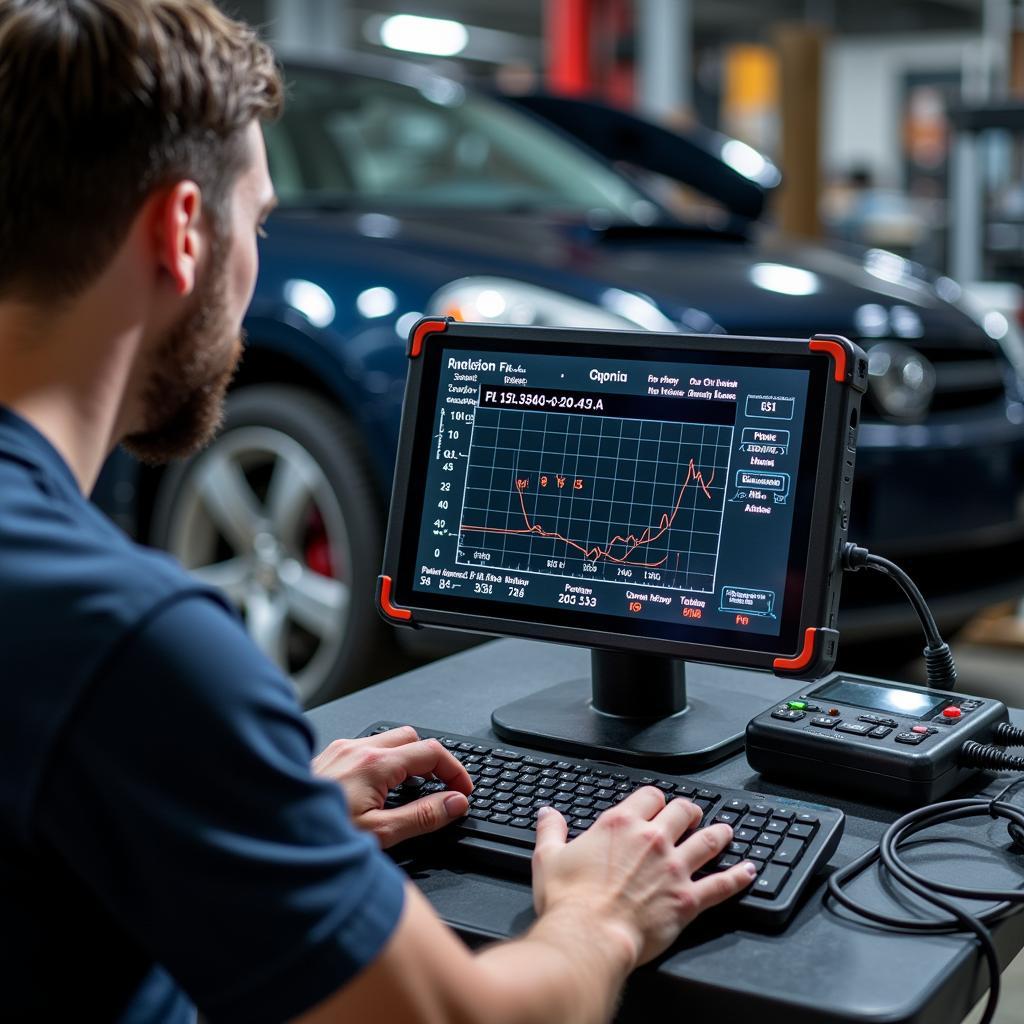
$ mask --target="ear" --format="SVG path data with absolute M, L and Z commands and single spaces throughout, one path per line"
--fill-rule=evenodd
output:
M 156 261 L 159 269 L 169 277 L 177 295 L 188 296 L 194 289 L 198 265 L 202 259 L 204 240 L 202 225 L 202 197 L 199 185 L 189 180 L 181 180 L 156 196 L 152 222 Z

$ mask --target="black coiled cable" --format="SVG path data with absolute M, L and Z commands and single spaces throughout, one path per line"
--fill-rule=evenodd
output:
M 999 921 L 1024 902 L 1024 889 L 981 889 L 938 882 L 926 878 L 906 865 L 899 851 L 900 844 L 921 831 L 944 823 L 982 815 L 1006 820 L 1011 840 L 1019 852 L 1024 852 L 1024 808 L 1008 802 L 1008 796 L 1024 779 L 1016 778 L 992 799 L 972 798 L 941 802 L 909 812 L 890 826 L 877 847 L 831 875 L 828 881 L 828 896 L 853 913 L 872 922 L 908 932 L 940 933 L 973 932 L 977 938 L 990 975 L 989 993 L 980 1024 L 990 1024 L 998 1004 L 1000 989 L 1000 970 L 996 949 L 988 926 Z M 896 881 L 946 914 L 930 921 L 898 917 L 867 909 L 846 895 L 841 887 L 878 860 Z M 968 913 L 947 897 L 993 902 L 993 906 L 976 914 Z

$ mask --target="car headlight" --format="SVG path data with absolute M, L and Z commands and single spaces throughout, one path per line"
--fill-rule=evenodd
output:
M 600 296 L 600 305 L 583 301 L 546 288 L 506 278 L 474 276 L 460 279 L 441 288 L 428 303 L 428 314 L 450 316 L 466 322 L 564 327 L 633 330 L 637 328 L 665 332 L 677 332 L 681 329 L 662 312 L 652 300 L 642 294 L 609 287 Z

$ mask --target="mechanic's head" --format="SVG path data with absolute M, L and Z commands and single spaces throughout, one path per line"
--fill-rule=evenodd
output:
M 0 0 L 0 195 L 6 197 L 0 224 L 0 302 L 18 302 L 45 315 L 80 306 L 125 333 L 136 328 L 140 341 L 124 398 L 123 441 L 138 455 L 154 462 L 191 452 L 209 439 L 219 423 L 223 398 L 241 352 L 241 320 L 252 294 L 256 273 L 256 233 L 274 201 L 259 122 L 279 115 L 282 86 L 271 52 L 247 26 L 227 18 L 206 0 Z

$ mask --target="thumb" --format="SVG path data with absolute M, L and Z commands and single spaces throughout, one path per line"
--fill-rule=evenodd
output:
M 535 852 L 541 851 L 548 847 L 562 846 L 566 843 L 568 828 L 566 821 L 562 814 L 552 807 L 545 806 L 539 809 L 536 826 Z
M 434 793 L 416 800 L 398 808 L 376 811 L 366 815 L 367 823 L 378 837 L 384 849 L 408 839 L 435 831 L 465 815 L 468 809 L 468 800 L 465 795 L 452 791 Z

